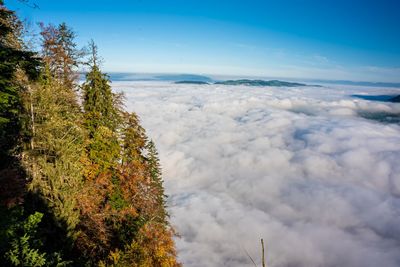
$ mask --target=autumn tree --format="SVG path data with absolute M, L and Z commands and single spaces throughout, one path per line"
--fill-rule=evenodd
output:
M 80 63 L 80 60 L 84 54 L 84 50 L 78 48 L 75 42 L 76 35 L 75 32 L 64 23 L 57 26 L 51 24 L 47 25 L 41 23 L 40 26 L 41 30 L 40 34 L 42 39 L 42 48 L 43 60 L 49 67 L 55 78 L 67 88 L 74 88 L 76 84 L 75 83 L 77 76 L 76 70 Z
M 29 181 L 24 164 L 26 153 L 26 144 L 32 136 L 31 110 L 27 108 L 27 102 L 31 93 L 30 87 L 39 75 L 40 67 L 40 60 L 35 53 L 27 50 L 22 40 L 23 27 L 13 11 L 7 10 L 1 1 L 0 6 L 0 152 L 0 237 L 0 253 L 2 266 L 34 266 L 55 265 L 63 262 L 57 252 L 49 247 L 43 238 L 44 234 L 41 224 L 45 214 L 38 211 L 31 201 L 34 196 L 26 189 Z
M 137 115 L 123 110 L 122 95 L 113 92 L 107 75 L 101 72 L 95 42 L 89 44 L 90 56 L 88 62 L 90 68 L 78 96 L 77 68 L 84 57 L 74 40 L 76 34 L 64 23 L 58 26 L 41 24 L 42 52 L 39 59 L 38 54 L 28 51 L 21 37 L 22 26 L 15 14 L 4 7 L 0 1 L 0 164 L 0 262 L 5 266 L 178 266 L 173 238 L 174 230 L 169 224 L 160 165 L 155 145 L 148 138 Z
M 90 69 L 86 76 L 86 81 L 81 85 L 82 93 L 82 104 L 84 112 L 84 125 L 88 133 L 83 161 L 85 167 L 83 172 L 84 178 L 84 187 L 80 194 L 80 207 L 82 219 L 79 227 L 80 235 L 77 241 L 78 248 L 83 251 L 86 257 L 96 262 L 107 257 L 112 246 L 113 234 L 113 226 L 122 216 L 119 211 L 124 201 L 120 196 L 120 191 L 116 176 L 116 167 L 119 163 L 121 148 L 116 130 L 118 126 L 120 111 L 116 103 L 117 96 L 113 93 L 107 76 L 100 71 L 97 58 L 97 48 L 93 41 L 89 44 L 90 52 L 90 57 L 88 63 Z
M 173 231 L 169 225 L 166 217 L 164 196 L 160 168 L 154 143 L 148 141 L 145 131 L 141 126 L 137 114 L 123 111 L 119 103 L 120 96 L 113 93 L 107 76 L 101 72 L 98 63 L 97 48 L 92 41 L 90 45 L 91 56 L 89 61 L 90 69 L 82 86 L 85 126 L 89 134 L 85 172 L 86 181 L 80 199 L 82 213 L 85 219 L 81 221 L 81 237 L 78 241 L 80 247 L 91 259 L 97 259 L 99 263 L 121 266 L 177 266 L 174 244 L 172 239 Z M 145 246 L 151 238 L 155 239 L 152 245 Z
M 75 80 L 71 78 L 67 83 L 62 77 L 73 77 L 68 73 L 63 73 L 64 69 L 59 69 L 55 72 L 51 60 L 55 59 L 48 60 L 49 55 L 43 54 L 43 68 L 37 81 L 30 84 L 30 95 L 25 101 L 25 106 L 30 110 L 31 138 L 30 146 L 26 146 L 22 162 L 28 179 L 27 190 L 32 197 L 30 206 L 36 210 L 44 214 L 42 224 L 46 242 L 50 242 L 52 246 L 45 246 L 49 250 L 58 249 L 63 257 L 71 254 L 74 247 L 74 241 L 77 235 L 76 226 L 80 220 L 80 213 L 77 203 L 77 196 L 83 183 L 82 173 L 84 168 L 81 160 L 84 150 L 86 132 L 82 125 L 83 118 L 75 88 Z M 56 31 L 54 36 L 55 40 L 61 38 L 56 34 L 62 34 Z M 45 47 L 49 44 L 43 43 L 41 46 Z

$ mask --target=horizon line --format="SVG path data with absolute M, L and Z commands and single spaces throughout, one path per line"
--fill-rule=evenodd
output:
M 139 72 L 117 71 L 105 71 L 106 74 L 115 74 L 138 75 L 176 75 L 186 75 L 201 76 L 209 78 L 214 81 L 218 81 L 222 80 L 229 79 L 229 77 L 239 79 L 285 79 L 291 81 L 317 82 L 323 83 L 351 85 L 378 86 L 400 88 L 400 82 L 369 81 L 361 80 L 337 79 L 306 78 L 287 77 L 279 76 L 249 75 L 227 74 L 214 74 L 206 73 L 166 72 Z M 85 71 L 78 73 L 86 73 Z

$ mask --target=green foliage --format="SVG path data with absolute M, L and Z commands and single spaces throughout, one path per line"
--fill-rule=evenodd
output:
M 82 166 L 80 159 L 84 149 L 84 141 L 85 133 L 79 123 L 81 120 L 81 115 L 79 110 L 75 101 L 75 93 L 71 89 L 67 90 L 63 85 L 58 83 L 50 76 L 44 76 L 33 88 L 31 104 L 34 108 L 34 122 L 35 132 L 32 138 L 32 147 L 27 152 L 24 160 L 24 164 L 31 178 L 29 189 L 41 195 L 52 209 L 56 217 L 62 222 L 67 222 L 68 227 L 72 230 L 79 220 L 79 212 L 76 208 L 76 196 L 82 184 Z
M 120 115 L 119 108 L 116 103 L 118 97 L 112 92 L 108 76 L 102 73 L 97 65 L 97 52 L 97 48 L 92 42 L 91 46 L 92 54 L 90 61 L 92 65 L 90 70 L 86 75 L 86 82 L 82 85 L 83 99 L 83 106 L 85 113 L 85 124 L 91 137 L 93 137 L 98 127 L 103 126 L 108 128 L 112 131 L 115 131 L 120 121 L 119 116 Z
M 157 150 L 153 141 L 149 141 L 146 146 L 148 152 L 147 153 L 147 162 L 149 174 L 152 182 L 152 186 L 156 188 L 157 192 L 156 196 L 159 210 L 157 216 L 158 221 L 165 222 L 168 215 L 166 211 L 166 195 L 164 194 L 164 190 L 160 162 L 159 164 L 159 159 Z
M 118 111 L 114 105 L 114 94 L 112 93 L 108 78 L 105 74 L 102 74 L 97 66 L 94 66 L 90 72 L 86 76 L 86 82 L 82 86 L 84 97 L 85 122 L 90 134 L 93 135 L 97 128 L 101 126 L 105 126 L 112 130 L 115 130 L 118 119 Z
M 157 150 L 153 141 L 151 140 L 147 145 L 148 154 L 147 157 L 147 162 L 149 167 L 150 175 L 153 181 L 157 183 L 162 189 L 162 181 L 161 174 L 161 170 Z
M 114 133 L 108 128 L 104 126 L 100 126 L 94 133 L 93 138 L 89 141 L 88 152 L 89 158 L 92 162 L 98 166 L 98 170 L 99 172 L 111 169 L 111 167 L 115 165 L 118 159 L 120 152 L 120 147 L 117 139 Z
M 134 113 L 129 113 L 125 112 L 123 118 L 124 118 L 122 128 L 122 146 L 123 150 L 122 153 L 122 157 L 123 163 L 129 163 L 133 162 L 142 163 L 144 162 L 144 150 L 146 145 L 147 139 L 144 129 L 140 125 L 138 116 Z
M 175 251 L 165 209 L 165 198 L 158 155 L 153 142 L 149 142 L 136 114 L 122 111 L 118 101 L 118 96 L 112 93 L 107 76 L 101 72 L 97 64 L 96 46 L 91 42 L 92 57 L 90 60 L 91 70 L 86 76 L 86 80 L 82 86 L 85 124 L 89 134 L 89 139 L 87 147 L 88 169 L 91 169 L 86 176 L 87 180 L 84 187 L 89 189 L 82 194 L 81 201 L 86 219 L 82 223 L 81 228 L 84 233 L 82 241 L 82 250 L 87 251 L 91 258 L 96 258 L 100 264 L 118 266 L 178 266 L 175 257 Z M 96 229 L 99 237 L 97 243 L 92 243 L 91 233 L 88 228 Z M 145 246 L 152 238 L 164 241 L 162 243 Z M 147 228 L 157 222 L 158 228 Z M 160 253 L 163 257 L 157 258 L 154 253 Z
M 1 260 L 4 266 L 68 266 L 71 262 L 63 260 L 60 252 L 50 251 L 46 251 L 48 247 L 44 243 L 43 234 L 45 230 L 41 226 L 44 214 L 39 212 L 34 212 L 27 216 L 22 207 L 13 207 L 15 208 L 7 209 L 1 208 L 0 211 L 1 217 L 0 222 L 1 226 L 0 235 L 0 249 L 3 259 Z
M 35 53 L 27 51 L 21 37 L 22 27 L 14 13 L 0 6 L 0 220 L 0 255 L 3 266 L 179 266 L 172 237 L 174 233 L 169 224 L 165 207 L 165 198 L 158 155 L 153 141 L 149 142 L 136 114 L 124 112 L 122 108 L 122 96 L 112 92 L 108 76 L 101 72 L 98 64 L 97 49 L 93 41 L 90 45 L 91 50 L 90 69 L 82 86 L 82 98 L 80 102 L 77 92 L 76 68 L 82 60 L 82 54 L 74 42 L 75 34 L 66 24 L 41 26 L 42 59 L 36 58 Z
M 19 71 L 31 78 L 35 78 L 38 72 L 39 62 L 34 53 L 24 50 L 20 34 L 22 25 L 13 12 L 8 10 L 4 7 L 0 7 L 0 158 L 3 159 L 0 163 L 0 168 L 2 164 L 7 164 L 7 159 L 19 146 L 23 137 L 24 130 L 23 128 L 25 113 L 23 104 L 22 95 L 25 91 L 24 85 L 17 73 Z
M 121 191 L 117 186 L 117 189 L 113 191 L 110 197 L 110 204 L 112 209 L 115 210 L 121 210 L 129 205 L 129 203 L 125 200 Z M 118 185 L 119 184 L 115 185 L 118 186 Z
M 60 23 L 57 27 L 51 24 L 45 26 L 42 22 L 40 25 L 41 29 L 42 46 L 43 60 L 49 67 L 52 74 L 57 80 L 58 82 L 63 84 L 67 88 L 75 88 L 75 81 L 77 77 L 75 70 L 80 64 L 80 59 L 84 54 L 83 49 L 78 49 L 75 41 L 76 35 L 74 31 L 64 23 Z
M 27 217 L 29 218 L 21 222 L 14 225 L 7 231 L 8 237 L 11 241 L 11 249 L 6 252 L 5 256 L 8 261 L 14 266 L 44 266 L 46 262 L 46 253 L 42 253 L 35 247 L 39 247 L 42 245 L 39 239 L 35 239 L 36 232 L 38 225 L 42 219 L 43 215 L 42 213 L 37 212 Z

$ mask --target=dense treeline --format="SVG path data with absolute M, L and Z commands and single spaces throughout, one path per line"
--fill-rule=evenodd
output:
M 23 26 L 14 13 L 6 8 L 0 0 L 0 212 L 0 261 L 3 266 L 178 266 L 173 239 L 174 232 L 169 224 L 158 156 L 154 143 L 148 139 L 136 114 L 123 111 L 123 96 L 112 92 L 108 76 L 100 71 L 96 45 L 92 42 L 85 53 L 74 43 L 75 33 L 66 25 L 40 25 L 41 52 L 30 52 L 23 40 Z M 89 67 L 84 83 L 79 85 L 77 81 L 77 68 L 84 63 Z

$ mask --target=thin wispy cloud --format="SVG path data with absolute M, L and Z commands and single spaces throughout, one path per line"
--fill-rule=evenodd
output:
M 317 54 L 312 57 L 318 62 L 323 63 L 328 63 L 330 62 L 328 58 L 324 56 Z
M 252 50 L 257 49 L 257 46 L 251 44 L 241 43 L 232 43 L 232 45 L 239 48 L 248 49 Z

